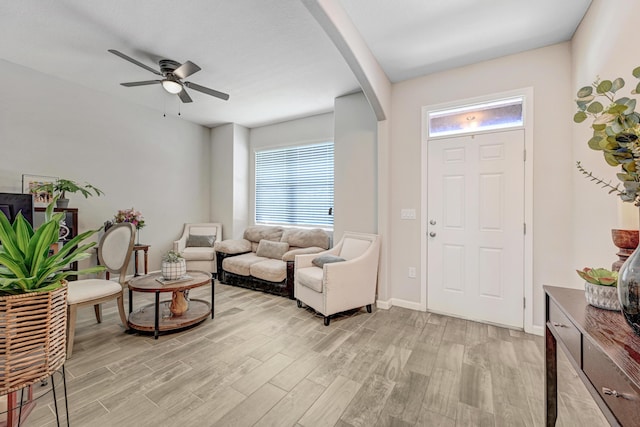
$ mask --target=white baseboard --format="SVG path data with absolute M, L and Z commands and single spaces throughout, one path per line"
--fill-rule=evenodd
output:
M 377 300 L 376 304 L 377 308 L 384 309 L 388 309 L 394 306 L 405 308 L 418 311 L 424 311 L 420 303 L 398 299 L 393 298 L 386 301 Z
M 542 336 L 544 335 L 544 327 L 539 325 L 532 325 L 531 333 L 535 335 Z
M 383 309 L 387 310 L 391 308 L 392 306 L 391 300 L 384 301 L 380 300 L 377 300 L 376 303 L 376 307 L 379 309 Z

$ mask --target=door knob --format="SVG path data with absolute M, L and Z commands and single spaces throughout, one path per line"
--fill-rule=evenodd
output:
M 436 221 L 432 219 L 432 220 L 429 221 L 430 225 L 436 225 Z
M 435 237 L 436 235 L 436 233 L 434 232 L 430 232 L 429 235 L 431 237 Z

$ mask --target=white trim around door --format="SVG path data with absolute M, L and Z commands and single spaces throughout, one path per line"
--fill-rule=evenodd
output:
M 428 230 L 427 205 L 428 152 L 427 145 L 429 139 L 428 128 L 428 113 L 432 111 L 459 107 L 512 97 L 522 96 L 524 98 L 523 113 L 524 118 L 525 160 L 524 166 L 525 170 L 524 184 L 525 188 L 524 213 L 525 228 L 524 243 L 524 314 L 523 325 L 525 332 L 540 334 L 540 329 L 533 326 L 533 235 L 534 231 L 533 216 L 533 140 L 534 118 L 533 111 L 534 101 L 533 87 L 529 87 L 510 91 L 490 94 L 485 96 L 434 105 L 424 106 L 422 110 L 421 164 L 421 260 L 420 277 L 421 290 L 420 297 L 420 310 L 427 311 L 427 234 Z

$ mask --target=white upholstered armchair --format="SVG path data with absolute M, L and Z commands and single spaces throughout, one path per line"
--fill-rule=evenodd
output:
M 222 227 L 220 223 L 185 223 L 182 236 L 173 243 L 173 250 L 180 253 L 186 259 L 187 270 L 197 270 L 211 272 L 215 278 L 217 272 L 216 263 L 215 252 L 213 247 L 215 242 L 222 239 Z
M 365 306 L 369 314 L 376 297 L 380 241 L 379 236 L 372 234 L 345 232 L 343 238 L 334 248 L 318 254 L 302 255 L 297 255 L 295 259 L 295 278 L 294 293 L 299 308 L 304 303 L 323 315 L 325 327 L 329 325 L 331 315 L 348 310 Z

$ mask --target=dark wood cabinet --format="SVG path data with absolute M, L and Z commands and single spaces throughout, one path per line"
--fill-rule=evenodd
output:
M 63 227 L 61 227 L 60 238 L 58 242 L 58 248 L 52 248 L 53 251 L 57 250 L 72 239 L 78 235 L 78 208 L 54 208 L 54 212 L 61 212 L 65 214 Z M 34 228 L 36 228 L 44 222 L 46 208 L 42 207 L 34 207 Z M 72 262 L 67 269 L 71 270 L 77 270 L 78 266 L 78 262 Z M 68 280 L 75 280 L 76 276 L 69 276 Z
M 545 286 L 546 310 L 546 353 L 545 370 L 546 426 L 554 426 L 557 416 L 557 370 L 556 347 L 562 348 L 581 379 L 611 425 L 616 426 L 637 426 L 640 419 L 640 339 L 626 322 L 621 312 L 600 309 L 587 304 L 582 290 Z

